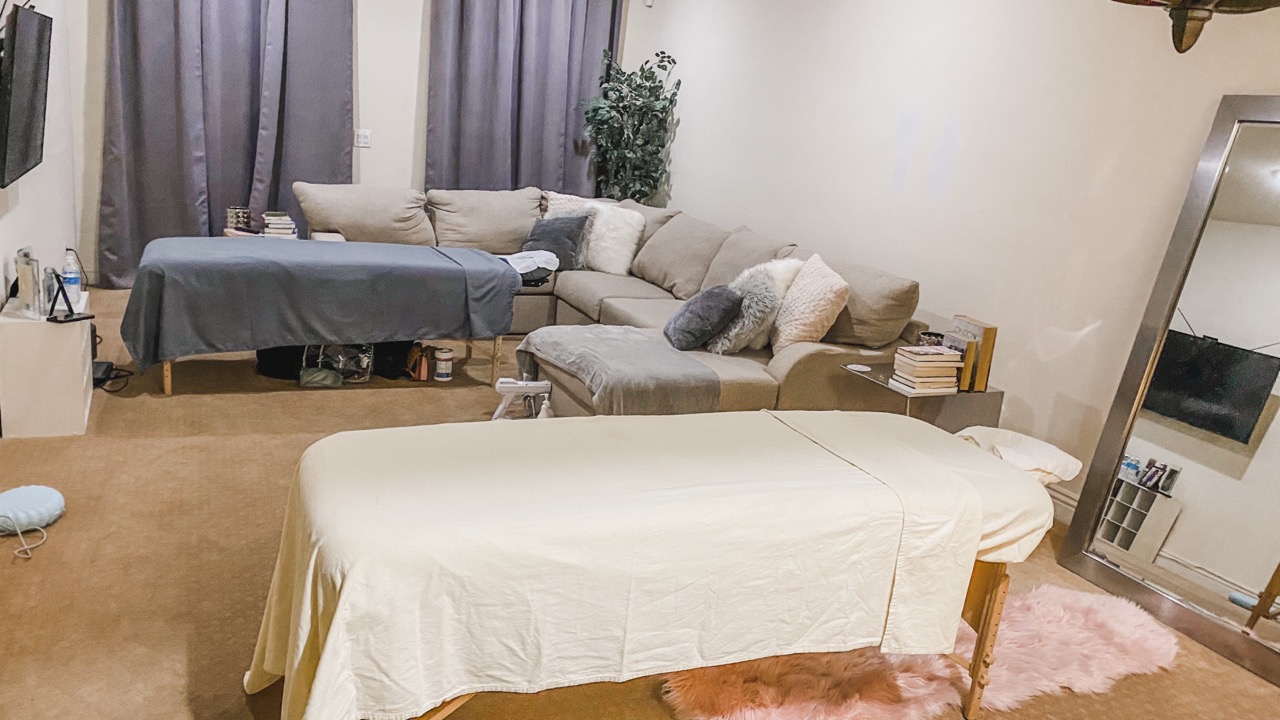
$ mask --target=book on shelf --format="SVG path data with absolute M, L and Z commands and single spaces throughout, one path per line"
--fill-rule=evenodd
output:
M 962 353 L 963 362 L 959 377 L 959 386 L 962 391 L 969 391 L 973 388 L 974 371 L 976 367 L 978 354 L 978 340 L 953 332 L 944 333 L 943 346 L 956 350 Z
M 888 385 L 901 393 L 910 397 L 929 396 L 951 395 L 958 393 L 958 389 L 953 383 L 951 386 L 943 388 L 915 388 L 905 384 L 896 378 L 890 379 Z
M 997 333 L 997 327 L 965 315 L 956 315 L 953 320 L 953 334 L 976 341 L 975 359 L 970 390 L 977 392 L 987 391 Z
M 897 348 L 896 355 L 914 362 L 961 362 L 961 353 L 949 348 L 938 346 L 909 346 Z
M 901 362 L 895 362 L 894 367 L 897 372 L 908 376 L 920 378 L 943 378 L 956 381 L 959 369 L 951 364 L 944 364 L 940 367 L 915 365 Z
M 913 388 L 938 388 L 957 387 L 957 383 L 955 378 L 916 378 L 896 373 L 892 379 L 909 386 Z
M 914 368 L 945 368 L 958 369 L 963 367 L 963 361 L 958 359 L 954 360 L 940 361 L 929 361 L 923 362 L 911 359 L 904 356 L 900 355 L 895 358 L 895 365 Z

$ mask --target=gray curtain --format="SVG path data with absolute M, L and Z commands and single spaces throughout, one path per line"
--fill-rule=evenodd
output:
M 172 0 L 165 2 L 112 0 L 109 19 L 103 166 L 99 229 L 99 283 L 107 287 L 130 287 L 145 245 L 156 237 L 221 234 L 227 206 L 248 205 L 254 213 L 276 209 L 288 211 L 301 226 L 303 218 L 290 188 L 294 180 L 328 183 L 351 182 L 353 0 Z
M 529 186 L 587 196 L 595 194 L 583 117 L 586 102 L 597 95 L 603 50 L 612 47 L 618 4 L 615 0 L 432 0 L 429 78 L 426 181 L 429 188 L 501 190 Z

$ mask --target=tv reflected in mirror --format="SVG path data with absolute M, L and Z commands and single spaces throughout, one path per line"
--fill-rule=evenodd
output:
M 1241 443 L 1248 443 L 1280 373 L 1280 358 L 1228 345 L 1210 337 L 1200 337 L 1169 330 L 1142 408 Z

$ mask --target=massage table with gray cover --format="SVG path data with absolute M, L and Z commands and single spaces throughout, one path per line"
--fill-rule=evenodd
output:
M 520 274 L 504 261 L 481 250 L 378 243 L 326 242 L 267 237 L 161 238 L 146 245 L 120 330 L 126 346 L 143 373 L 152 365 L 164 363 L 165 394 L 171 394 L 171 360 L 194 355 L 300 345 L 346 344 L 439 339 L 493 340 L 495 378 L 500 349 L 498 339 L 511 329 L 514 297 L 521 286 Z
M 963 708 L 968 718 L 978 710 L 1008 581 L 1005 564 L 1025 561 L 1052 523 L 1052 503 L 1037 481 L 963 440 L 912 418 L 875 413 L 794 411 L 554 419 L 535 422 L 469 423 L 342 433 L 321 440 L 305 451 L 290 492 L 280 553 L 245 690 L 254 694 L 284 677 L 282 718 L 405 720 L 436 709 L 440 718 L 480 691 L 530 692 L 591 682 L 614 681 L 792 653 L 845 651 L 865 647 L 906 654 L 951 654 L 962 617 L 979 632 L 973 658 L 954 658 L 969 669 L 973 681 Z

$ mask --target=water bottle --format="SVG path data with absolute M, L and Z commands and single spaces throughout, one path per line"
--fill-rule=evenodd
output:
M 81 295 L 81 270 L 78 260 L 74 251 L 67 249 L 66 258 L 61 274 L 64 288 L 73 307 L 78 307 Z

